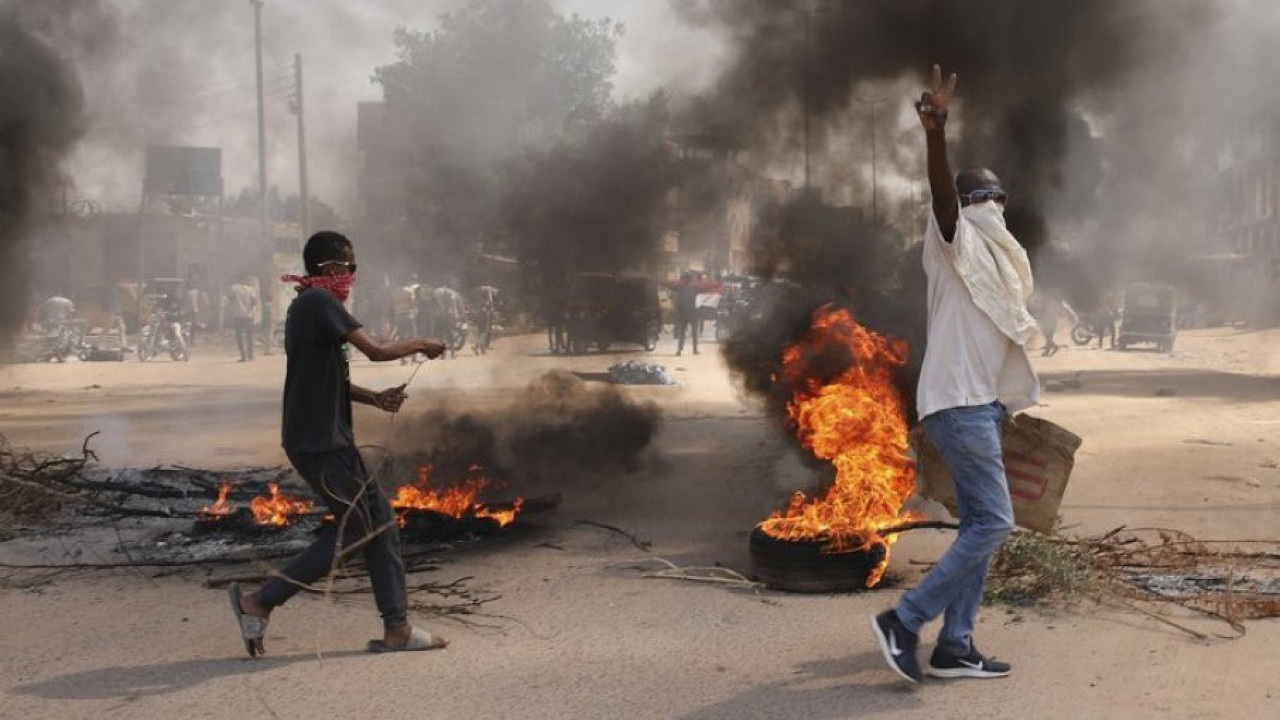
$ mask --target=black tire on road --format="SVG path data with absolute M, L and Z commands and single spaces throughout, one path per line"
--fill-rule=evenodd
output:
M 867 550 L 842 553 L 822 553 L 823 543 L 816 541 L 785 541 L 768 536 L 757 527 L 750 534 L 750 551 L 754 575 L 771 587 L 789 592 L 814 593 L 866 590 L 866 578 L 885 557 L 885 547 L 878 543 Z
M 1078 346 L 1086 346 L 1093 338 L 1093 331 L 1082 323 L 1075 324 L 1071 331 L 1071 340 Z

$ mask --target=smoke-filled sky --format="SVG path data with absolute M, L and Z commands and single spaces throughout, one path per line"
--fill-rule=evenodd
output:
M 1159 239 L 1173 229 L 1192 236 L 1196 178 L 1187 178 L 1188 169 L 1203 168 L 1210 135 L 1231 134 L 1271 106 L 1269 48 L 1280 10 L 1268 0 L 1080 0 L 1063 4 L 1008 0 L 866 0 L 843 2 L 751 0 L 551 0 L 559 12 L 614 18 L 627 28 L 618 45 L 615 99 L 641 98 L 659 86 L 673 92 L 680 115 L 738 135 L 755 169 L 796 181 L 800 175 L 800 96 L 808 76 L 815 118 L 814 177 L 836 202 L 870 203 L 870 100 L 877 100 L 876 148 L 882 218 L 925 196 L 919 134 L 908 105 L 932 61 L 961 72 L 955 160 L 990 164 L 1003 173 L 1015 198 L 1009 212 L 1024 214 L 1025 238 L 1034 246 L 1056 237 L 1103 236 L 1110 252 L 1130 238 Z M 143 149 L 148 142 L 221 146 L 228 194 L 257 184 L 252 6 L 243 0 L 4 0 L 0 6 L 23 8 L 71 64 L 83 85 L 85 134 L 63 164 L 74 185 L 70 198 L 86 197 L 106 208 L 132 208 L 138 199 Z M 294 52 L 304 54 L 312 194 L 355 216 L 355 103 L 381 98 L 381 88 L 369 80 L 375 68 L 394 59 L 391 34 L 398 25 L 426 31 L 466 0 L 381 0 L 358 3 L 267 0 L 263 10 L 268 106 L 270 182 L 288 196 L 297 189 L 295 122 L 288 108 Z M 803 7 L 815 7 L 805 65 Z
M 80 67 L 93 118 L 87 137 L 68 164 L 80 194 L 109 207 L 127 207 L 138 201 L 143 147 L 149 142 L 219 146 L 224 149 L 223 169 L 228 195 L 257 184 L 253 33 L 253 10 L 247 0 L 103 0 L 90 3 L 61 2 L 65 8 L 96 6 L 111 19 L 101 28 L 106 59 Z M 462 0 L 376 0 L 354 3 L 316 2 L 312 0 L 267 0 L 263 9 L 264 73 L 267 89 L 269 180 L 286 195 L 298 192 L 295 120 L 288 106 L 295 52 L 303 55 L 311 193 L 349 213 L 353 212 L 356 102 L 381 99 L 381 88 L 370 81 L 375 67 L 393 61 L 392 33 L 398 25 L 425 31 L 435 27 L 440 14 L 465 4 Z M 619 99 L 644 96 L 658 86 L 692 90 L 713 80 L 719 44 L 715 30 L 682 25 L 662 0 L 555 0 L 552 4 L 561 12 L 616 19 L 627 27 L 619 46 L 615 91 Z

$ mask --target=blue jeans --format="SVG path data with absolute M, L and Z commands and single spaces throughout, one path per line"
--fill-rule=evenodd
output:
M 938 640 L 939 647 L 955 655 L 966 655 L 971 647 L 971 639 L 991 557 L 1014 527 L 1013 513 L 1002 458 L 1002 426 L 1006 413 L 1001 404 L 951 408 L 930 415 L 922 420 L 928 439 L 939 451 L 955 483 L 960 527 L 956 540 L 918 586 L 905 593 L 895 608 L 898 617 L 909 630 L 918 633 L 924 624 L 942 614 L 944 621 Z

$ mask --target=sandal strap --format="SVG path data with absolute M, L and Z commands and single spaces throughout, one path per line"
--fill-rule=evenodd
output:
M 256 640 L 263 639 L 268 625 L 268 619 L 241 613 L 238 617 L 242 634 L 245 639 Z

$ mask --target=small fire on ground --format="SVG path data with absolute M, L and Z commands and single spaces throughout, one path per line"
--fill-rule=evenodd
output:
M 788 421 L 803 445 L 817 457 L 833 464 L 835 479 L 826 491 L 812 498 L 799 491 L 793 495 L 785 511 L 776 511 L 758 526 L 766 534 L 779 540 L 821 542 L 825 553 L 867 551 L 879 544 L 885 548 L 884 560 L 867 576 L 866 587 L 878 585 L 888 564 L 888 545 L 897 537 L 881 538 L 879 531 L 910 519 L 900 515 L 904 503 L 915 489 L 915 468 L 908 454 L 908 431 L 902 398 L 893 382 L 893 372 L 906 362 L 908 349 L 904 341 L 876 334 L 856 322 L 848 310 L 825 306 L 815 312 L 807 334 L 783 351 L 782 381 L 795 390 L 787 406 Z M 814 358 L 848 358 L 847 367 L 835 378 L 808 378 Z
M 268 495 L 254 497 L 250 500 L 249 507 L 254 523 L 258 525 L 277 527 L 288 527 L 296 520 L 297 516 L 307 514 L 312 510 L 313 502 L 307 499 L 297 498 L 281 493 L 276 483 L 268 483 Z M 215 521 L 228 518 L 235 510 L 227 500 L 234 483 L 227 481 L 220 486 L 216 502 L 211 506 L 206 506 L 198 512 L 198 518 L 203 521 Z
M 431 511 L 457 519 L 469 517 L 493 519 L 501 527 L 505 527 L 515 520 L 523 504 L 523 498 L 517 498 L 508 506 L 502 508 L 490 507 L 477 501 L 481 493 L 493 484 L 485 475 L 482 467 L 474 464 L 469 470 L 470 476 L 459 484 L 441 489 L 432 488 L 432 465 L 419 467 L 416 482 L 400 487 L 391 503 L 397 514 L 397 522 L 402 529 L 405 525 L 408 513 L 414 510 Z

